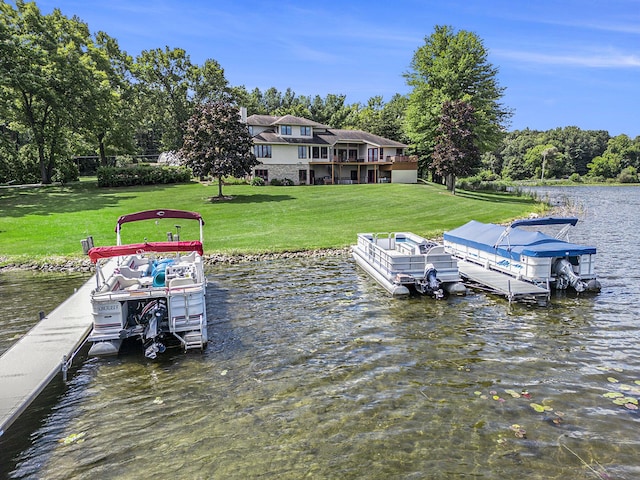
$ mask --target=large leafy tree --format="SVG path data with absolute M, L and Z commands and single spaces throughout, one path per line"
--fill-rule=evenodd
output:
M 101 165 L 107 166 L 107 154 L 131 153 L 135 150 L 132 133 L 135 129 L 135 120 L 133 108 L 133 91 L 131 73 L 132 59 L 125 52 L 121 51 L 116 40 L 103 32 L 96 33 L 95 45 L 89 52 L 103 74 L 92 85 L 93 91 L 92 102 L 89 106 L 93 114 L 84 125 L 83 132 L 87 142 L 97 148 Z
M 505 88 L 499 86 L 497 78 L 498 71 L 487 59 L 488 54 L 481 39 L 474 33 L 462 30 L 455 33 L 451 26 L 436 26 L 434 33 L 425 38 L 425 44 L 417 49 L 412 59 L 410 71 L 404 74 L 407 84 L 413 88 L 409 95 L 406 117 L 406 130 L 413 146 L 421 156 L 421 170 L 425 172 L 434 149 L 439 121 L 442 117 L 443 104 L 448 101 L 462 101 L 472 107 L 476 120 L 473 130 L 476 145 L 481 153 L 493 150 L 498 146 L 503 134 L 505 123 L 511 116 L 511 112 L 500 103 Z
M 218 101 L 199 105 L 188 121 L 184 137 L 184 143 L 180 152 L 186 166 L 190 167 L 196 175 L 201 176 L 211 175 L 218 178 L 219 192 L 219 197 L 223 197 L 223 177 L 227 176 L 242 177 L 250 174 L 253 167 L 260 163 L 252 152 L 253 142 L 246 124 L 242 123 L 239 114 L 239 108 L 231 102 Z
M 480 162 L 480 153 L 476 140 L 474 129 L 477 121 L 472 106 L 464 101 L 445 101 L 442 106 L 441 113 L 436 131 L 435 144 L 433 154 L 432 166 L 436 173 L 445 177 L 448 189 L 455 193 L 455 177 L 469 175 Z
M 69 153 L 69 139 L 73 131 L 81 130 L 93 113 L 90 108 L 96 101 L 96 87 L 105 77 L 92 54 L 93 43 L 87 26 L 76 18 L 68 19 L 57 8 L 50 15 L 42 15 L 35 4 L 17 0 L 14 8 L 5 2 L 0 3 L 0 108 L 4 117 L 9 120 L 10 128 L 31 140 L 25 148 L 37 158 L 42 183 L 51 183 L 56 169 L 64 171 Z
M 133 67 L 134 75 L 137 81 L 138 97 L 137 103 L 140 114 L 140 123 L 144 130 L 160 131 L 161 147 L 165 150 L 176 150 L 181 147 L 187 122 L 194 111 L 195 106 L 203 102 L 214 101 L 228 96 L 228 86 L 223 70 L 215 60 L 207 60 L 202 67 L 192 63 L 185 50 L 178 48 L 171 49 L 167 46 L 164 50 L 160 48 L 144 51 L 137 57 Z

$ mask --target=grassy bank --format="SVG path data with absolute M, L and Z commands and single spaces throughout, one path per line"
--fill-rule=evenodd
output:
M 230 254 L 292 251 L 344 247 L 354 243 L 357 232 L 409 231 L 432 238 L 471 219 L 482 221 L 503 222 L 543 208 L 533 200 L 499 193 L 483 193 L 458 191 L 454 197 L 440 185 L 405 185 L 397 184 L 282 187 L 237 185 L 224 186 L 224 194 L 233 198 L 225 201 L 211 201 L 211 197 L 217 194 L 217 186 L 209 186 L 194 182 L 189 184 L 105 189 L 98 189 L 92 182 L 81 182 L 74 185 L 25 189 L 5 189 L 0 192 L 0 257 L 11 260 L 55 256 L 78 257 L 82 255 L 80 240 L 91 234 L 96 245 L 115 244 L 114 225 L 119 215 L 158 207 L 199 211 L 205 220 L 205 248 L 208 253 L 216 252 Z M 166 232 L 175 230 L 174 223 L 182 225 L 182 239 L 197 237 L 196 229 L 187 222 L 172 220 L 166 224 L 124 225 L 123 242 L 166 239 Z

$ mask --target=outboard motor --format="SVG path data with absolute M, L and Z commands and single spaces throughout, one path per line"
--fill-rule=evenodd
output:
M 437 277 L 437 271 L 433 265 L 430 263 L 425 265 L 424 277 L 419 281 L 417 286 L 423 294 L 427 293 L 433 295 L 439 299 L 444 297 L 444 292 L 440 287 L 440 283 Z
M 156 358 L 157 353 L 163 353 L 166 349 L 164 345 L 157 341 L 158 331 L 158 326 L 159 324 L 167 313 L 167 306 L 165 301 L 159 300 L 151 303 L 145 308 L 146 311 L 142 320 L 147 320 L 143 335 L 143 340 L 145 343 L 145 356 L 152 359 Z
M 563 290 L 570 286 L 574 288 L 578 292 L 582 292 L 586 290 L 587 286 L 573 271 L 573 267 L 569 261 L 565 259 L 557 259 L 553 266 L 553 270 L 556 275 L 556 288 Z

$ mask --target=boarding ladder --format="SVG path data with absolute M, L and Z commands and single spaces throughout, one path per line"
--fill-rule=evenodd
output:
M 170 331 L 181 343 L 185 351 L 194 350 L 198 349 L 202 351 L 205 345 L 204 339 L 205 317 L 201 311 L 194 314 L 190 312 L 190 308 L 189 295 L 185 289 L 182 289 L 182 293 L 173 294 L 171 298 L 172 304 L 172 310 L 170 324 Z M 179 305 L 177 309 L 173 308 L 175 303 L 184 301 L 184 306 Z M 177 315 L 174 314 L 175 310 L 182 310 L 185 314 Z

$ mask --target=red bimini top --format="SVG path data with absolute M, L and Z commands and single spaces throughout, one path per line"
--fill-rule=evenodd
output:
M 203 256 L 203 246 L 201 241 L 176 241 L 174 242 L 150 242 L 113 246 L 92 247 L 88 253 L 92 263 L 96 263 L 99 259 L 142 253 L 155 252 L 161 253 L 168 252 L 189 252 L 194 251 Z

